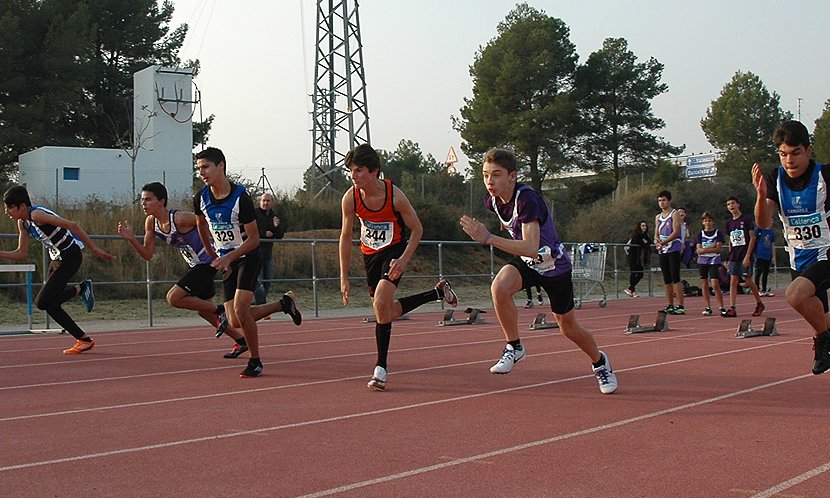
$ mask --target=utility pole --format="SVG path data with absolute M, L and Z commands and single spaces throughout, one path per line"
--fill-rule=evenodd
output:
M 797 98 L 797 117 L 798 121 L 801 121 L 801 105 L 803 98 Z
M 313 106 L 313 143 L 310 191 L 315 191 L 315 198 L 331 186 L 332 180 L 343 169 L 345 153 L 361 143 L 370 142 L 366 84 L 363 61 L 357 0 L 317 0 L 317 12 Z

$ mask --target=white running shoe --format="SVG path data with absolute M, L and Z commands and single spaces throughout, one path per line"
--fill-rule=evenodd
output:
M 367 383 L 367 387 L 371 390 L 376 391 L 384 391 L 386 386 L 387 378 L 387 372 L 383 367 L 375 366 L 372 379 Z
M 511 344 L 507 344 L 499 361 L 490 368 L 491 373 L 498 374 L 506 374 L 510 372 L 515 364 L 522 360 L 525 356 L 525 348 L 521 346 L 521 349 L 515 349 Z
M 601 355 L 605 361 L 604 365 L 592 369 L 599 383 L 600 391 L 604 394 L 608 394 L 612 393 L 617 389 L 618 385 L 617 379 L 614 373 L 609 359 L 604 352 L 600 351 Z
M 458 301 L 458 299 L 456 294 L 451 287 L 450 283 L 446 279 L 441 279 L 436 285 L 434 289 L 439 290 L 443 293 L 443 301 L 451 307 L 456 308 Z
M 631 290 L 627 288 L 624 291 L 626 295 L 633 298 L 635 297 L 635 293 Z

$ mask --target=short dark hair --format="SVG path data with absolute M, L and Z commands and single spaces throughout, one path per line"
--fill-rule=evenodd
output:
M 369 143 L 363 143 L 348 151 L 344 159 L 345 168 L 350 168 L 352 164 L 359 166 L 366 167 L 370 172 L 379 171 L 381 167 L 378 153 Z
M 809 133 L 805 125 L 798 121 L 792 120 L 783 123 L 777 127 L 773 134 L 773 143 L 777 149 L 782 144 L 795 147 L 802 144 L 805 148 L 810 147 L 810 140 Z
M 168 199 L 168 195 L 166 187 L 160 182 L 153 182 L 146 184 L 142 187 L 142 191 L 152 192 L 158 199 L 163 200 L 163 204 L 166 208 Z
M 195 157 L 197 159 L 204 159 L 213 163 L 217 165 L 221 162 L 223 162 L 227 165 L 226 161 L 225 156 L 221 150 L 217 148 L 213 147 L 209 147 L 197 153 Z
M 713 221 L 717 220 L 716 219 L 712 213 L 708 211 L 704 211 L 702 215 L 701 216 L 701 221 L 705 219 L 710 219 Z
M 19 185 L 9 188 L 5 193 L 3 198 L 5 206 L 19 206 L 24 203 L 28 208 L 32 206 L 29 194 L 25 187 Z
M 660 197 L 664 197 L 668 200 L 671 201 L 672 197 L 672 195 L 670 191 L 666 190 L 662 190 L 657 194 L 658 200 Z
M 514 152 L 508 149 L 502 148 L 492 148 L 486 152 L 483 158 L 483 163 L 491 162 L 499 165 L 505 168 L 509 172 L 513 172 L 517 171 L 517 160 Z
M 740 205 L 741 203 L 738 199 L 738 198 L 734 196 L 731 196 L 726 199 L 727 204 L 730 201 L 734 201 Z

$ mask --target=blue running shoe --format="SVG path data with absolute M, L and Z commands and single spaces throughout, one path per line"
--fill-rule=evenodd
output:
M 80 284 L 80 291 L 79 296 L 81 300 L 85 306 L 88 312 L 92 312 L 95 304 L 95 300 L 93 290 L 92 281 L 89 279 L 84 279 Z

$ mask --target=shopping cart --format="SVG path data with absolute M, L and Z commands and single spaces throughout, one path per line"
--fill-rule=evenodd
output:
M 571 254 L 573 266 L 572 278 L 574 286 L 574 294 L 575 308 L 580 309 L 583 302 L 598 301 L 600 307 L 604 308 L 607 304 L 607 297 L 603 284 L 607 251 L 607 244 L 591 243 L 575 244 Z M 601 293 L 601 299 L 595 290 L 598 286 Z

